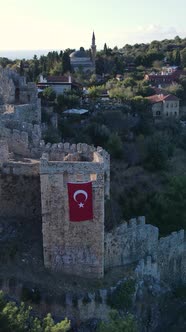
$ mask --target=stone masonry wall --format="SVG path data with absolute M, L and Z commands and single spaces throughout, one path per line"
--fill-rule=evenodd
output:
M 1 105 L 0 108 L 0 112 L 1 118 L 4 122 L 9 121 L 19 121 L 19 123 L 24 122 L 34 123 L 39 124 L 41 121 L 41 110 L 40 99 L 37 99 L 35 103 L 15 105 Z
M 137 270 L 137 274 L 156 276 L 157 278 L 170 284 L 181 283 L 186 283 L 186 242 L 184 230 L 181 230 L 173 233 L 166 237 L 159 238 L 159 229 L 153 225 L 145 224 L 145 218 L 140 216 L 137 220 L 133 218 L 129 223 L 124 223 L 111 232 L 105 234 L 105 267 L 106 269 L 118 266 L 122 266 L 136 262 L 140 262 Z M 143 261 L 147 259 L 146 266 Z
M 40 181 L 39 176 L 32 176 L 9 174 L 4 174 L 0 173 L 0 207 L 1 205 L 0 214 L 0 218 L 8 220 L 8 218 L 13 218 L 20 219 L 18 218 L 29 219 L 36 219 L 41 218 L 41 204 Z
M 0 135 L 2 139 L 6 140 L 6 141 L 8 145 L 9 151 L 20 155 L 20 156 L 29 157 L 31 156 L 31 150 L 30 146 L 35 147 L 33 146 L 37 146 L 40 144 L 41 134 L 40 128 L 38 125 L 34 125 L 26 123 L 23 122 L 21 126 L 17 126 L 17 128 L 21 128 L 22 126 L 22 130 L 13 129 L 6 128 L 2 126 L 1 128 L 0 126 Z
M 20 105 L 16 105 L 15 107 L 14 118 L 15 120 L 19 120 L 21 122 L 27 122 L 39 124 L 41 121 L 41 108 L 40 99 L 39 99 L 34 103 Z
M 98 152 L 103 159 L 104 170 L 105 196 L 108 198 L 110 194 L 110 158 L 108 153 L 100 147 L 95 148 L 84 143 L 73 144 L 65 143 L 52 144 L 50 143 L 45 144 L 45 142 L 41 140 L 41 133 L 40 126 L 36 124 L 35 125 L 25 122 L 20 123 L 14 120 L 14 127 L 17 129 L 12 129 L 11 123 L 7 122 L 7 127 L 0 125 L 0 138 L 7 141 L 8 145 L 9 151 L 24 157 L 36 159 L 40 159 L 43 153 L 47 153 L 49 156 L 49 160 L 58 161 L 63 161 L 65 157 L 69 154 L 80 153 L 82 157 L 89 158 L 91 161 L 94 152 Z
M 30 150 L 29 156 L 32 158 L 37 159 L 41 158 L 41 157 L 43 153 L 47 153 L 49 157 L 49 160 L 58 161 L 63 161 L 66 156 L 78 153 L 84 158 L 87 158 L 91 160 L 93 158 L 93 154 L 96 152 L 103 158 L 104 172 L 104 181 L 105 189 L 104 187 L 106 197 L 109 198 L 110 192 L 110 157 L 108 153 L 100 147 L 95 148 L 94 146 L 90 146 L 84 143 L 72 144 L 67 143 L 69 142 L 55 144 L 47 143 L 46 145 L 44 141 L 40 141 L 40 142 L 39 146 L 33 146 Z
M 4 162 L 8 161 L 9 156 L 8 145 L 6 140 L 0 140 L 0 167 Z
M 12 79 L 9 75 L 9 71 L 5 70 L 0 67 L 0 105 L 5 104 L 9 104 L 14 102 L 15 96 L 15 87 L 14 83 Z
M 133 219 L 128 223 L 124 223 L 122 224 L 111 232 L 105 234 L 105 268 L 108 268 L 116 266 L 120 266 L 132 263 L 138 261 L 146 256 L 146 255 L 157 256 L 157 252 L 159 229 L 149 224 L 145 224 L 145 219 L 146 218 L 142 217 L 137 220 Z
M 60 270 L 67 273 L 91 277 L 102 277 L 104 272 L 104 167 L 103 158 L 100 157 L 99 162 L 90 162 L 50 161 L 45 158 L 41 158 L 41 188 L 42 210 L 43 241 L 45 266 L 56 270 Z M 69 222 L 69 208 L 68 204 L 67 183 L 80 181 L 83 182 L 93 180 L 93 203 L 94 219 L 90 221 L 78 222 Z
M 36 84 L 32 82 L 26 83 L 25 77 L 21 77 L 18 73 L 12 70 L 8 69 L 4 69 L 0 67 L 0 120 L 3 119 L 4 121 L 13 120 L 11 121 L 17 120 L 21 123 L 23 121 L 27 122 L 41 124 L 41 102 L 39 98 L 38 100 L 38 95 L 37 88 Z
M 157 258 L 160 274 L 160 279 L 165 281 L 169 283 L 179 283 L 181 282 L 186 283 L 186 240 L 184 230 L 179 230 L 181 231 L 171 233 L 169 236 L 160 238 L 158 248 L 158 260 Z
M 41 203 L 40 180 L 39 165 L 39 161 L 35 161 L 27 159 L 20 161 L 10 160 L 11 154 L 9 156 L 8 146 L 6 141 L 0 140 L 0 208 L 0 218 L 29 218 L 27 219 L 40 218 L 41 216 Z
M 84 321 L 95 318 L 103 320 L 108 320 L 109 315 L 111 308 L 108 304 L 108 297 L 121 283 L 123 284 L 128 280 L 124 278 L 117 283 L 113 285 L 115 287 L 110 287 L 106 289 L 99 289 L 90 292 L 84 291 L 79 292 L 75 293 L 71 291 L 66 291 L 60 294 L 51 296 L 50 290 L 43 290 L 40 284 L 38 288 L 38 286 L 34 284 L 30 283 L 29 284 L 22 281 L 13 276 L 9 278 L 5 277 L 0 274 L 0 288 L 4 293 L 9 295 L 12 299 L 16 299 L 17 301 L 21 301 L 26 288 L 28 290 L 34 295 L 34 290 L 39 289 L 41 298 L 39 304 L 32 303 L 28 302 L 28 304 L 32 306 L 33 310 L 38 314 L 42 316 L 48 315 L 49 311 L 52 315 L 61 319 L 67 317 L 73 322 Z

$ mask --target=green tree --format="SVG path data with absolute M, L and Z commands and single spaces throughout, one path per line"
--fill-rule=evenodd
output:
M 90 86 L 92 87 L 88 88 L 88 95 L 92 98 L 98 98 L 104 89 L 104 87 L 100 86 Z
M 181 63 L 182 67 L 186 67 L 186 46 L 180 53 L 181 59 Z
M 60 113 L 66 109 L 76 107 L 78 107 L 80 103 L 80 99 L 78 95 L 72 92 L 68 93 L 67 91 L 66 93 L 58 95 L 57 98 L 57 111 Z
M 4 296 L 2 292 L 0 292 L 0 331 L 5 332 L 65 332 L 69 331 L 70 327 L 70 320 L 66 319 L 56 324 L 52 318 L 50 313 L 45 317 L 43 321 L 39 319 L 32 316 L 32 307 L 26 307 L 24 303 L 21 303 L 19 307 L 13 302 L 6 302 Z
M 173 146 L 171 142 L 170 143 L 169 138 L 164 135 L 158 134 L 154 134 L 153 136 L 149 137 L 147 142 L 146 149 L 146 153 L 145 166 L 149 169 L 156 171 L 165 169 L 167 166 L 169 157 L 172 155 L 173 151 Z
M 24 74 L 24 65 L 23 60 L 21 60 L 19 66 L 19 73 L 22 77 Z
M 185 96 L 184 93 L 184 89 L 182 85 L 180 84 L 175 83 L 175 84 L 170 85 L 167 89 L 167 92 L 168 90 L 170 94 L 173 94 L 182 100 L 182 98 L 183 100 Z
M 118 310 L 120 309 L 122 310 L 130 308 L 132 304 L 132 297 L 134 293 L 135 289 L 135 281 L 131 279 L 123 283 L 118 286 L 113 293 L 108 296 L 107 303 L 113 308 Z
M 33 61 L 33 77 L 34 81 L 36 81 L 40 72 L 39 65 L 39 61 L 36 54 L 35 56 L 34 54 Z
M 181 230 L 181 228 L 186 229 L 186 176 L 185 175 L 181 176 L 177 176 L 168 179 L 168 182 L 166 188 L 163 192 L 156 194 L 155 199 L 154 197 L 153 203 L 149 212 L 149 218 L 150 222 L 151 222 L 159 227 L 162 234 L 167 234 L 173 231 Z
M 62 60 L 62 65 L 63 71 L 64 73 L 71 72 L 71 66 L 69 54 L 68 50 L 67 50 L 63 53 Z
M 101 323 L 97 331 L 98 332 L 137 332 L 137 329 L 136 324 L 132 315 L 123 316 L 119 315 L 117 311 L 114 310 L 110 312 L 110 318 L 109 322 L 101 322 Z
M 87 127 L 85 131 L 88 136 L 90 137 L 91 141 L 92 144 L 96 146 L 102 146 L 104 147 L 107 143 L 110 135 L 110 131 L 106 125 L 93 122 L 89 125 Z
M 176 66 L 180 66 L 181 62 L 181 60 L 180 51 L 177 49 L 173 51 L 173 57 L 174 63 Z
M 149 110 L 149 104 L 150 106 L 148 99 L 144 98 L 141 96 L 135 96 L 135 97 L 131 99 L 132 112 L 133 111 L 134 113 L 134 111 L 140 114 L 141 113 L 145 112 L 146 114 Z
M 106 145 L 108 150 L 112 157 L 119 158 L 121 158 L 123 153 L 123 145 L 121 139 L 118 135 L 117 133 L 112 133 L 110 136 Z
M 43 94 L 44 99 L 46 99 L 48 101 L 54 101 L 56 97 L 56 93 L 55 92 L 51 87 L 48 87 L 44 89 Z
M 126 88 L 129 87 L 133 87 L 137 85 L 136 81 L 131 77 L 127 77 L 123 82 L 123 84 Z
M 52 318 L 51 314 L 49 314 L 44 318 L 43 323 L 43 332 L 65 332 L 69 331 L 70 325 L 69 321 L 66 319 L 59 323 L 55 324 Z

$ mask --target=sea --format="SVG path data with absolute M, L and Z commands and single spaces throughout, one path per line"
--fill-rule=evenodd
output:
M 40 50 L 3 50 L 5 51 L 0 50 L 0 57 L 5 57 L 12 60 L 19 59 L 31 59 L 35 56 L 33 55 L 37 55 L 38 59 L 41 55 L 46 55 L 51 51 L 57 51 L 59 52 L 61 50 L 47 49 L 42 50 L 38 49 Z

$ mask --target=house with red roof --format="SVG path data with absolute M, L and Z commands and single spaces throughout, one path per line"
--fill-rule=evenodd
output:
M 72 79 L 70 75 L 68 76 L 49 76 L 45 78 L 41 75 L 40 74 L 39 80 L 38 84 L 37 82 L 38 92 L 44 91 L 43 90 L 47 87 L 51 87 L 56 93 L 56 95 L 62 94 L 66 91 L 71 91 L 72 89 L 76 89 L 80 88 L 80 85 L 74 81 Z
M 148 101 L 149 100 L 152 105 L 152 110 L 154 118 L 155 117 L 173 117 L 178 118 L 179 116 L 179 97 L 178 99 L 175 95 L 169 94 L 165 94 L 161 93 L 163 94 L 157 94 L 147 97 Z
M 163 87 L 176 83 L 178 83 L 181 77 L 186 75 L 186 71 L 177 69 L 177 70 L 171 72 L 167 72 L 163 71 L 160 73 L 156 73 L 146 74 L 144 78 L 146 80 L 153 86 L 157 87 L 161 85 Z

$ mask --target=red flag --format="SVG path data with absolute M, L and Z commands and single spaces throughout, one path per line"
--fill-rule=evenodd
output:
M 70 221 L 79 222 L 93 219 L 93 215 L 92 196 L 92 182 L 88 182 L 86 183 L 68 183 L 68 188 L 69 208 L 69 213 Z

